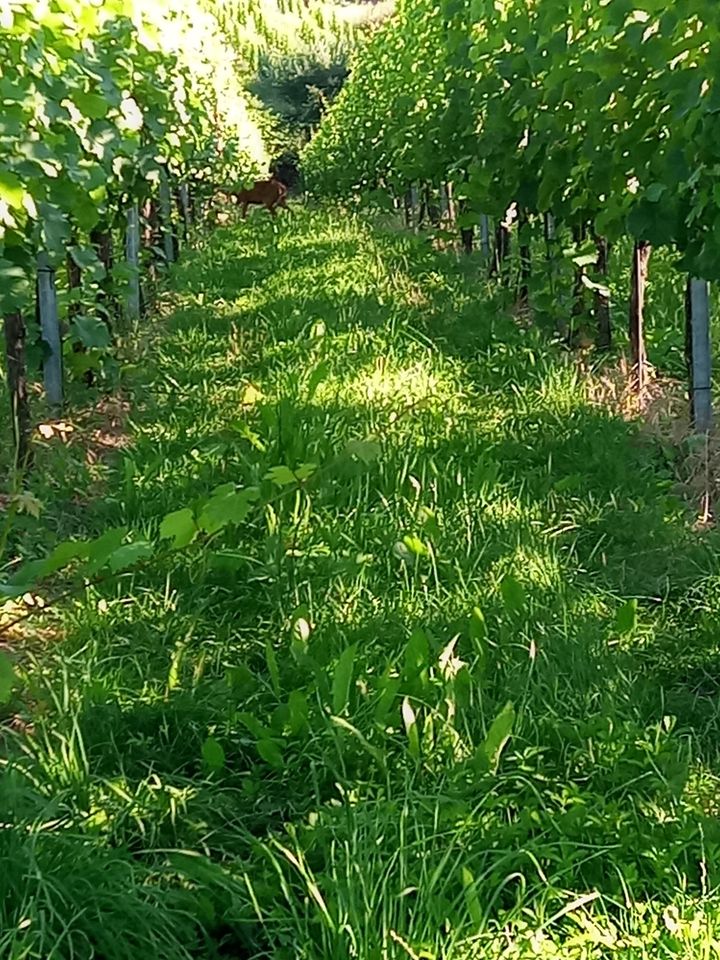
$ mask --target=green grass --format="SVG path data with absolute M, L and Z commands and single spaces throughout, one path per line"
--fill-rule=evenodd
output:
M 418 239 L 331 212 L 299 210 L 273 227 L 261 217 L 209 236 L 180 264 L 124 378 L 132 408 L 129 445 L 104 465 L 87 466 L 80 443 L 41 449 L 34 490 L 46 507 L 40 521 L 22 516 L 10 539 L 13 551 L 32 554 L 69 535 L 94 535 L 119 522 L 152 535 L 165 514 L 199 501 L 222 483 L 260 484 L 267 495 L 244 525 L 153 569 L 94 587 L 44 617 L 51 634 L 18 641 L 23 680 L 12 708 L 34 723 L 32 736 L 5 738 L 2 791 L 0 956 L 11 958 L 240 957 L 313 960 L 603 958 L 711 958 L 720 944 L 717 667 L 720 600 L 715 534 L 695 534 L 665 456 L 632 425 L 589 403 L 572 358 L 550 345 L 546 331 L 518 326 L 472 262 L 432 252 Z M 277 497 L 263 479 L 271 468 L 305 463 L 320 465 L 311 484 Z M 354 440 L 367 461 L 343 453 Z

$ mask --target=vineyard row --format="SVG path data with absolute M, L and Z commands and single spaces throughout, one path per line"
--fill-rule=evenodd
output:
M 532 239 L 551 218 L 557 236 L 572 236 L 578 283 L 590 283 L 587 268 L 592 265 L 603 280 L 609 249 L 628 236 L 634 245 L 630 337 L 638 382 L 642 384 L 645 354 L 642 332 L 644 288 L 651 248 L 671 248 L 688 280 L 688 346 L 696 422 L 703 430 L 708 424 L 707 283 L 720 279 L 720 191 L 717 186 L 720 152 L 720 82 L 715 65 L 720 55 L 720 8 L 708 0 L 688 0 L 681 11 L 657 0 L 606 3 L 601 0 L 439 0 L 401 0 L 396 16 L 382 26 L 356 58 L 350 79 L 303 156 L 308 185 L 316 193 L 374 204 L 386 196 L 422 195 L 428 184 L 441 201 L 446 182 L 454 183 L 458 224 L 467 250 L 478 226 L 486 249 L 492 236 L 501 262 L 507 245 L 506 210 L 515 208 L 522 290 L 527 278 Z M 601 313 L 605 327 L 597 337 L 601 345 L 608 345 L 607 312 Z M 489 230 L 486 216 L 495 221 L 496 230 Z

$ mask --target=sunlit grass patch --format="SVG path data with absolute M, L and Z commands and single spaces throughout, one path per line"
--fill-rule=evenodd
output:
M 31 741 L 9 734 L 0 787 L 7 799 L 8 874 L 0 945 L 45 960 L 61 937 L 87 937 L 86 916 L 109 918 L 130 947 L 102 939 L 103 956 L 241 956 L 296 960 L 531 960 L 709 958 L 717 937 L 716 795 L 719 600 L 712 547 L 670 497 L 668 469 L 656 447 L 611 410 L 592 405 L 572 363 L 538 334 L 509 321 L 472 265 L 423 249 L 417 239 L 323 211 L 301 211 L 274 227 L 260 217 L 212 234 L 176 268 L 165 308 L 128 379 L 134 401 L 125 430 L 130 441 L 107 461 L 102 501 L 87 495 L 72 517 L 66 504 L 90 476 L 57 445 L 55 473 L 37 489 L 43 519 L 22 515 L 13 546 L 18 554 L 44 551 L 56 529 L 95 533 L 119 524 L 153 537 L 166 513 L 194 508 L 223 483 L 263 490 L 245 521 L 148 567 L 80 590 L 49 615 L 52 641 L 30 659 L 23 632 L 12 712 L 36 731 Z M 285 488 L 272 480 L 305 464 L 310 472 Z

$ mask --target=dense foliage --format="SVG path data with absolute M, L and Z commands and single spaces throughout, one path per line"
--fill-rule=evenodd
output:
M 289 141 L 301 143 L 307 140 L 318 125 L 328 106 L 337 96 L 347 76 L 346 54 L 343 48 L 327 50 L 318 50 L 301 55 L 277 57 L 268 55 L 261 58 L 257 78 L 250 84 L 250 89 L 260 100 L 281 122 Z
M 307 140 L 318 124 L 328 104 L 334 100 L 346 77 L 348 56 L 360 36 L 365 21 L 363 16 L 349 17 L 351 10 L 320 0 L 266 0 L 259 2 L 217 0 L 215 7 L 221 24 L 238 48 L 247 51 L 248 88 L 276 122 L 275 144 L 280 147 L 299 146 Z M 352 4 L 352 10 L 362 10 L 359 4 Z
M 210 182 L 213 178 L 248 175 L 263 157 L 263 147 L 244 106 L 242 90 L 233 77 L 229 50 L 218 34 L 214 19 L 183 3 L 134 5 L 118 0 L 101 5 L 53 0 L 45 5 L 14 0 L 4 10 L 0 44 L 3 110 L 0 137 L 0 314 L 28 304 L 37 252 L 44 249 L 56 262 L 101 222 L 110 226 L 132 201 L 148 196 L 164 171 L 176 180 Z M 76 255 L 88 267 L 91 250 Z
M 720 277 L 717 225 L 720 221 L 720 198 L 715 186 L 720 98 L 715 67 L 720 47 L 720 12 L 712 0 L 692 0 L 680 10 L 652 0 L 604 3 L 593 0 L 520 0 L 464 2 L 457 0 L 406 0 L 357 57 L 352 77 L 305 156 L 309 176 L 319 191 L 341 195 L 387 183 L 400 189 L 413 180 L 459 180 L 472 210 L 500 217 L 514 200 L 530 213 L 550 212 L 566 223 L 594 222 L 597 231 L 612 240 L 628 232 L 639 240 L 677 246 L 689 270 L 710 280 Z

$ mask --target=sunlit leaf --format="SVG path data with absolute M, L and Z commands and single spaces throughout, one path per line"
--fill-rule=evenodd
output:
M 159 533 L 160 539 L 173 539 L 173 547 L 179 549 L 190 544 L 197 537 L 198 530 L 192 510 L 186 508 L 166 515 L 161 524 Z
M 292 485 L 297 483 L 297 478 L 294 472 L 288 466 L 277 466 L 272 468 L 266 473 L 265 478 L 280 487 Z
M 352 440 L 347 443 L 345 450 L 347 455 L 363 462 L 364 464 L 369 465 L 380 457 L 382 448 L 378 442 L 371 440 Z
M 512 703 L 508 702 L 495 718 L 484 741 L 477 750 L 475 756 L 475 762 L 479 769 L 495 772 L 498 766 L 501 754 L 510 738 L 515 720 L 515 709 Z
M 356 649 L 356 645 L 350 645 L 341 655 L 336 665 L 333 676 L 332 695 L 333 711 L 336 716 L 342 714 L 348 705 L 353 674 Z
M 420 755 L 420 741 L 416 714 L 408 698 L 406 696 L 403 701 L 401 710 L 403 722 L 408 740 L 408 744 L 410 755 L 415 759 L 419 759 Z
M 418 537 L 409 535 L 403 538 L 403 543 L 408 550 L 417 558 L 424 558 L 430 556 L 430 550 Z
M 19 513 L 25 513 L 37 519 L 40 518 L 43 508 L 43 503 L 29 491 L 24 491 L 14 496 L 13 501 Z
M 255 406 L 258 402 L 262 400 L 263 396 L 262 392 L 253 385 L 249 383 L 244 389 L 241 401 L 242 405 L 248 407 Z
M 0 168 L 0 201 L 6 202 L 10 207 L 21 208 L 25 190 L 23 184 L 20 178 L 14 173 Z

